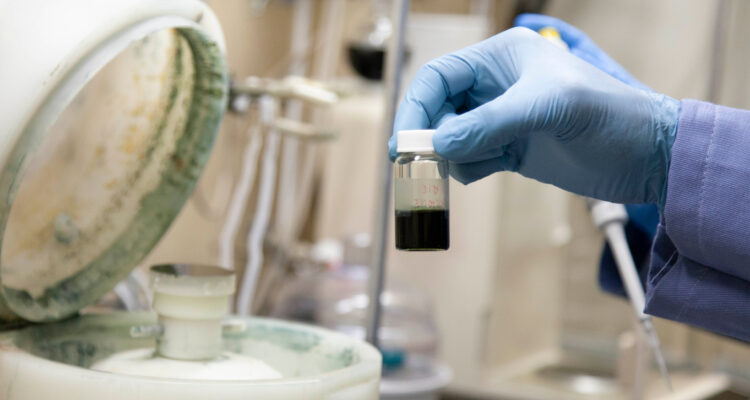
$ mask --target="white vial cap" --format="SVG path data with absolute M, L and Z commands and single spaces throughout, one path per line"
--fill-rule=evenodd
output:
M 433 129 L 429 129 L 425 130 L 402 130 L 397 133 L 397 153 L 412 152 L 433 152 L 434 149 L 432 141 L 435 130 Z

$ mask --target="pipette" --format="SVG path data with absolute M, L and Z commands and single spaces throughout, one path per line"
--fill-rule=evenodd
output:
M 648 344 L 651 349 L 661 374 L 668 388 L 672 390 L 671 380 L 668 371 L 661 349 L 659 338 L 654 328 L 651 317 L 643 312 L 645 305 L 645 296 L 643 287 L 625 235 L 624 226 L 628 219 L 627 211 L 623 205 L 587 198 L 586 202 L 589 208 L 593 221 L 606 237 L 612 251 L 622 281 L 636 317 L 645 334 Z
M 671 380 L 668 371 L 661 349 L 659 338 L 654 328 L 651 317 L 643 312 L 645 305 L 645 297 L 644 290 L 625 235 L 624 226 L 628 219 L 627 211 L 623 205 L 587 198 L 586 201 L 595 224 L 602 231 L 610 245 L 622 280 L 627 294 L 636 317 L 645 334 L 648 344 L 651 349 L 661 374 L 668 388 L 672 390 Z M 558 30 L 553 27 L 544 27 L 538 31 L 540 35 L 559 47 L 569 50 L 568 46 L 562 39 Z

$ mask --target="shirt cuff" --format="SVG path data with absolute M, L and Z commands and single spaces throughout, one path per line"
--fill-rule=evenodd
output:
M 664 214 L 664 228 L 680 255 L 733 276 L 750 281 L 750 203 L 750 112 L 711 104 L 695 100 L 682 100 L 676 137 L 672 149 Z

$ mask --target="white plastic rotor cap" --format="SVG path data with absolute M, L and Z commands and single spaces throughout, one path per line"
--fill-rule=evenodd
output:
M 165 264 L 151 267 L 152 285 L 154 293 L 153 308 L 158 315 L 163 332 L 157 343 L 157 351 L 159 355 L 169 358 L 181 360 L 205 360 L 214 358 L 220 354 L 222 349 L 222 331 L 221 320 L 229 311 L 229 302 L 235 288 L 235 276 L 233 272 L 218 267 L 186 264 Z
M 397 153 L 414 152 L 433 152 L 434 149 L 432 141 L 435 130 L 433 129 L 429 129 L 425 130 L 402 130 L 397 133 Z

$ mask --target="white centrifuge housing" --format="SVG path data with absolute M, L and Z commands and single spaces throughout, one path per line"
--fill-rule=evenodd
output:
M 213 13 L 199 0 L 29 0 L 0 2 L 0 43 L 2 47 L 0 113 L 0 344 L 0 392 L 5 400 L 60 398 L 92 399 L 287 399 L 376 399 L 380 374 L 380 355 L 374 348 L 362 342 L 323 329 L 265 319 L 224 318 L 220 351 L 260 360 L 282 376 L 253 380 L 198 380 L 146 377 L 92 370 L 91 366 L 123 351 L 155 347 L 157 338 L 132 336 L 132 328 L 157 324 L 156 315 L 129 313 L 77 316 L 78 311 L 97 300 L 130 272 L 156 244 L 189 197 L 210 152 L 227 101 L 227 78 L 222 31 Z

